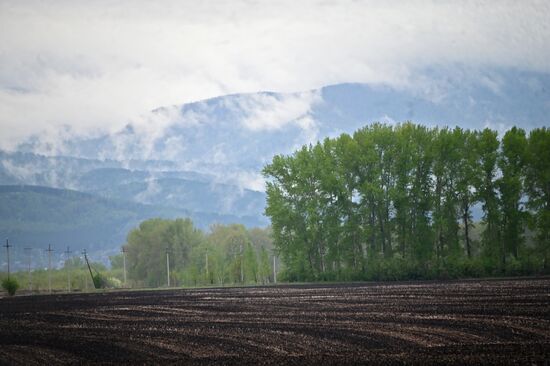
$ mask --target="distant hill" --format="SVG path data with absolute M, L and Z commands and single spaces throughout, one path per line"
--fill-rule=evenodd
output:
M 94 195 L 70 190 L 35 186 L 0 186 L 0 238 L 9 238 L 14 245 L 14 257 L 22 267 L 24 260 L 23 247 L 45 248 L 51 243 L 59 254 L 68 246 L 78 253 L 85 248 L 98 259 L 106 260 L 108 255 L 117 252 L 125 241 L 128 232 L 142 221 L 152 217 L 173 218 L 189 216 L 198 227 L 207 228 L 212 222 L 227 223 L 242 222 L 250 226 L 260 226 L 264 223 L 256 217 L 239 217 L 209 213 L 191 212 L 171 207 L 156 206 L 99 197 Z M 4 262 L 6 257 L 3 252 L 1 257 Z
M 550 112 L 550 74 L 500 68 L 472 69 L 458 65 L 453 68 L 432 68 L 420 73 L 415 85 L 404 85 L 399 88 L 381 84 L 346 83 L 327 86 L 319 89 L 294 93 L 259 92 L 255 93 L 227 95 L 186 104 L 159 107 L 143 117 L 147 123 L 131 122 L 115 133 L 66 138 L 55 146 L 44 144 L 38 135 L 19 145 L 19 151 L 63 151 L 65 155 L 93 159 L 107 159 L 133 162 L 133 170 L 151 170 L 152 164 L 138 168 L 136 162 L 153 160 L 166 166 L 162 170 L 185 170 L 213 175 L 227 182 L 239 175 L 256 173 L 276 154 L 289 153 L 302 145 L 345 132 L 350 133 L 363 126 L 374 121 L 393 123 L 409 120 L 420 124 L 482 129 L 487 126 L 499 130 L 516 125 L 527 129 L 547 125 Z M 151 135 L 151 124 L 160 126 Z
M 84 174 L 78 181 L 78 186 L 80 190 L 100 195 L 106 197 L 150 204 L 159 204 L 171 207 L 188 210 L 194 212 L 212 212 L 237 216 L 262 215 L 265 203 L 265 193 L 239 188 L 233 185 L 214 182 L 206 176 L 184 172 L 158 172 L 132 171 L 125 169 L 111 169 L 95 169 Z
M 550 113 L 550 75 L 503 68 L 472 69 L 458 65 L 451 68 L 432 68 L 420 73 L 413 86 L 390 87 L 386 85 L 347 83 L 328 86 L 315 90 L 293 93 L 260 92 L 256 93 L 227 95 L 187 104 L 160 107 L 113 133 L 99 132 L 92 136 L 73 133 L 69 128 L 60 132 L 60 139 L 43 139 L 39 133 L 20 143 L 15 152 L 0 151 L 0 185 L 34 185 L 74 190 L 94 194 L 87 199 L 75 193 L 54 201 L 66 217 L 75 213 L 69 207 L 89 205 L 91 210 L 83 215 L 72 232 L 66 224 L 61 237 L 85 243 L 81 234 L 94 228 L 106 228 L 101 240 L 95 238 L 93 243 L 105 243 L 104 248 L 118 245 L 129 226 L 140 219 L 161 215 L 190 215 L 202 227 L 217 221 L 239 222 L 249 226 L 270 224 L 263 214 L 265 203 L 261 168 L 277 154 L 289 154 L 305 144 L 353 131 L 374 121 L 393 124 L 407 120 L 431 126 L 457 126 L 476 129 L 489 127 L 502 132 L 513 124 L 526 129 L 548 125 Z M 31 217 L 35 204 L 44 217 L 51 196 L 32 192 L 17 198 L 28 204 L 13 209 L 24 217 Z M 50 229 L 54 224 L 36 223 L 29 219 L 28 230 L 11 222 L 10 228 L 19 227 L 21 238 L 38 238 L 37 228 L 41 225 Z M 51 235 L 47 229 L 40 230 L 43 241 Z M 474 208 L 474 219 L 480 219 L 479 205 Z M 13 220 L 14 214 L 4 219 Z
M 162 161 L 135 161 L 127 162 L 59 156 L 47 156 L 31 153 L 16 152 L 10 153 L 0 151 L 0 185 L 34 185 L 76 190 L 104 197 L 139 203 L 167 206 L 190 212 L 208 212 L 239 217 L 244 216 L 256 216 L 263 225 L 267 225 L 267 220 L 263 215 L 266 194 L 217 181 L 212 175 L 176 169 L 173 163 Z

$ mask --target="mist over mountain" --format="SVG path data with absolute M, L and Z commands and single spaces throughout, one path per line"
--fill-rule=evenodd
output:
M 393 123 L 411 120 L 422 124 L 470 128 L 488 127 L 502 131 L 514 125 L 528 129 L 547 124 L 547 117 L 550 110 L 550 75 L 513 69 L 494 69 L 482 70 L 456 67 L 451 70 L 436 68 L 426 70 L 413 81 L 399 88 L 380 84 L 340 84 L 309 91 L 287 94 L 267 92 L 229 95 L 187 104 L 159 107 L 138 121 L 131 121 L 125 128 L 114 133 L 100 133 L 93 136 L 73 135 L 70 128 L 60 132 L 58 139 L 45 141 L 36 135 L 19 145 L 18 151 L 104 160 L 114 160 L 131 169 L 192 171 L 210 175 L 222 181 L 258 190 L 262 189 L 259 171 L 275 154 L 291 152 L 301 145 L 344 132 L 351 132 L 373 121 Z
M 123 129 L 112 133 L 98 132 L 93 135 L 82 135 L 67 127 L 54 139 L 34 135 L 18 145 L 16 151 L 0 152 L 0 185 L 33 185 L 80 191 L 101 199 L 165 208 L 134 216 L 119 226 L 125 230 L 140 217 L 187 215 L 199 219 L 202 227 L 215 222 L 222 216 L 247 225 L 268 225 L 268 221 L 263 215 L 265 199 L 261 169 L 276 154 L 288 154 L 303 145 L 343 133 L 349 133 L 373 121 L 395 123 L 410 120 L 421 124 L 479 129 L 487 127 L 503 132 L 513 125 L 527 129 L 547 125 L 550 112 L 550 75 L 513 69 L 474 70 L 455 67 L 452 73 L 442 67 L 427 70 L 413 82 L 399 87 L 377 84 L 338 84 L 315 90 L 287 94 L 268 92 L 228 95 L 187 104 L 159 107 L 138 121 L 132 121 Z M 8 226 L 4 225 L 0 235 L 8 236 Z M 3 220 L 8 220 L 10 215 L 6 211 Z M 122 240 L 120 235 L 110 244 Z

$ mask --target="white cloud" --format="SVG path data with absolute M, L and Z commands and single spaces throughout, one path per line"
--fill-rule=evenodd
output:
M 231 170 L 221 171 L 218 170 L 213 172 L 214 176 L 213 184 L 226 183 L 234 185 L 240 189 L 239 194 L 242 195 L 245 189 L 263 192 L 265 191 L 265 181 L 261 173 L 257 171 L 251 171 L 243 169 L 239 169 L 235 170 Z
M 415 70 L 426 66 L 458 63 L 470 66 L 498 66 L 550 72 L 550 3 L 542 1 L 483 1 L 469 2 L 407 1 L 268 1 L 231 0 L 194 2 L 166 1 L 74 2 L 4 1 L 0 5 L 0 148 L 10 148 L 30 134 L 46 131 L 55 145 L 56 131 L 70 125 L 72 133 L 91 135 L 117 131 L 131 121 L 136 122 L 149 111 L 163 105 L 174 105 L 224 94 L 269 90 L 293 92 L 341 82 L 383 82 L 394 86 L 415 87 Z M 263 123 L 250 119 L 250 126 L 274 129 L 280 120 L 280 113 L 261 115 Z M 439 91 L 420 84 L 437 99 Z M 155 126 L 158 121 L 145 122 L 145 126 Z M 302 106 L 296 101 L 296 111 Z
M 376 121 L 386 124 L 392 125 L 396 125 L 397 123 L 394 119 L 387 115 L 383 115 L 383 116 L 377 119 Z
M 487 75 L 485 75 L 480 79 L 480 83 L 486 87 L 488 89 L 495 94 L 500 94 L 502 89 L 503 81 L 498 78 L 491 77 Z
M 304 144 L 309 143 L 313 143 L 318 140 L 319 135 L 319 130 L 318 126 L 316 122 L 312 116 L 308 114 L 298 119 L 296 123 L 302 130 L 301 136 Z
M 158 184 L 155 178 L 156 177 L 150 177 L 146 180 L 147 186 L 147 188 L 139 193 L 134 197 L 134 200 L 141 203 L 151 203 L 151 200 L 161 191 L 161 187 Z
M 498 122 L 487 120 L 484 123 L 484 128 L 487 128 L 492 130 L 497 131 L 499 138 L 502 138 L 508 130 L 510 130 L 513 126 L 512 124 L 508 123 Z
M 33 163 L 17 165 L 12 162 L 13 161 L 7 160 L 1 160 L 0 164 L 2 164 L 3 168 L 8 174 L 21 181 L 30 182 L 29 184 L 36 184 L 36 176 L 37 168 Z
M 164 148 L 160 154 L 165 160 L 170 160 L 174 161 L 178 160 L 178 157 L 182 156 L 185 149 L 185 145 L 184 140 L 182 136 L 171 136 L 166 139 Z
M 290 123 L 295 123 L 303 129 L 311 129 L 313 126 L 310 119 L 306 119 L 314 104 L 322 100 L 320 93 L 314 91 L 308 92 L 289 94 L 271 94 L 265 93 L 246 95 L 228 100 L 228 108 L 235 109 L 244 113 L 244 117 L 241 122 L 243 126 L 252 131 L 273 130 L 279 129 Z

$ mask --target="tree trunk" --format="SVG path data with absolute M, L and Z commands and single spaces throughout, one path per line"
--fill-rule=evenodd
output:
M 371 253 L 377 253 L 376 243 L 375 228 L 375 208 L 373 203 L 371 201 L 371 211 L 369 217 L 370 215 L 370 233 L 371 231 L 370 239 Z
M 465 242 L 466 246 L 467 256 L 470 260 L 471 256 L 471 245 L 469 235 L 469 219 L 468 215 L 469 211 L 469 206 L 466 198 L 463 203 L 463 218 L 464 226 Z
M 380 208 L 378 211 L 378 217 L 380 229 L 381 241 L 381 247 L 384 258 L 387 258 L 386 238 L 384 223 L 384 222 Z

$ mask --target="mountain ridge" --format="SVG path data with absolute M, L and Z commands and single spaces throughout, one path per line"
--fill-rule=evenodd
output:
M 145 204 L 101 197 L 93 194 L 78 191 L 40 186 L 16 185 L 0 185 L 0 237 L 7 238 L 18 247 L 14 253 L 15 260 L 21 262 L 15 267 L 23 265 L 23 247 L 46 247 L 51 244 L 58 248 L 70 247 L 79 251 L 85 249 L 103 262 L 108 263 L 108 256 L 116 253 L 125 242 L 127 233 L 142 221 L 151 218 L 157 217 L 169 219 L 182 218 L 190 218 L 197 227 L 205 230 L 214 223 L 227 224 L 239 222 L 251 227 L 264 226 L 264 222 L 259 217 L 226 215 L 209 212 L 192 212 L 173 207 Z
M 264 92 L 226 95 L 186 104 L 158 107 L 138 121 L 133 121 L 113 134 L 106 133 L 90 136 L 64 131 L 63 138 L 55 144 L 35 136 L 20 145 L 16 152 L 0 152 L 0 184 L 34 184 L 79 190 L 108 198 L 144 204 L 155 204 L 189 213 L 198 212 L 230 216 L 243 223 L 246 217 L 255 217 L 254 222 L 267 226 L 268 220 L 263 215 L 265 200 L 261 168 L 277 154 L 290 154 L 301 146 L 344 133 L 350 133 L 373 121 L 393 124 L 408 120 L 430 126 L 455 126 L 473 129 L 492 128 L 502 133 L 513 124 L 526 129 L 548 125 L 550 112 L 550 75 L 511 69 L 491 69 L 481 70 L 432 68 L 405 86 L 395 87 L 383 84 L 343 83 L 296 93 Z

